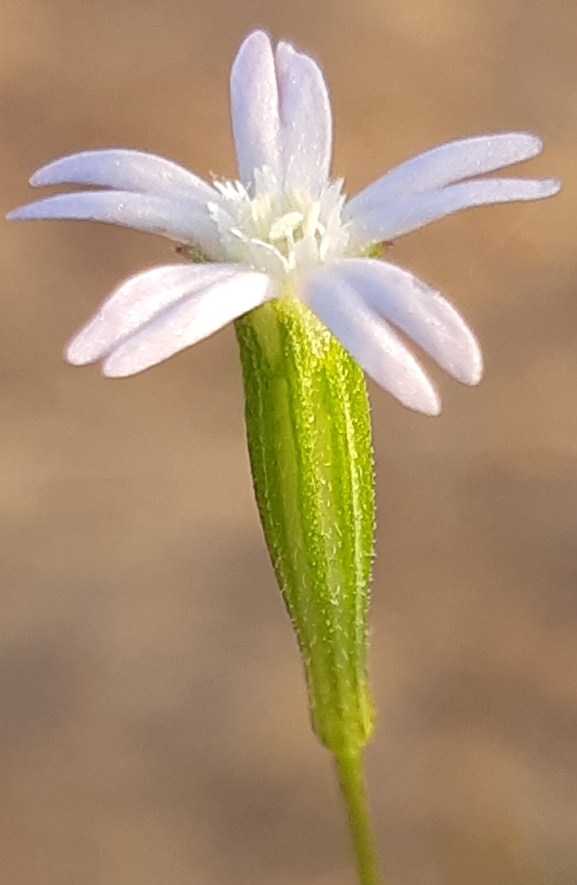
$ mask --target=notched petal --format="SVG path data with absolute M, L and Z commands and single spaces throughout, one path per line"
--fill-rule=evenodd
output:
M 400 338 L 383 318 L 358 296 L 357 292 L 335 271 L 321 270 L 304 280 L 303 295 L 306 303 L 370 377 L 408 408 L 433 416 L 440 413 L 441 405 L 436 388 L 421 366 Z
M 453 305 L 443 296 L 406 270 L 386 262 L 367 259 L 347 259 L 335 265 L 335 273 L 356 291 L 358 296 L 410 338 L 454 378 L 466 384 L 475 385 L 480 382 L 483 372 L 483 363 L 481 350 L 475 335 Z
M 148 323 L 124 340 L 112 351 L 103 364 L 103 373 L 110 377 L 123 377 L 134 374 L 159 363 L 186 348 L 209 336 L 236 318 L 262 304 L 275 295 L 269 279 L 265 274 L 242 270 L 184 299 L 172 307 L 158 314 Z
M 186 298 L 230 277 L 240 269 L 234 265 L 220 264 L 196 265 L 178 264 L 157 267 L 138 274 L 123 282 L 102 305 L 91 320 L 76 334 L 67 347 L 66 358 L 72 364 L 83 365 L 97 361 L 112 351 L 119 343 L 145 326 L 156 316 Z

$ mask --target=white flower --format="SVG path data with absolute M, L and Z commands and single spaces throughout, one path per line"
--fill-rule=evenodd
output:
M 157 267 L 123 282 L 67 347 L 70 363 L 83 364 L 103 360 L 103 374 L 120 377 L 136 373 L 167 358 L 270 299 L 296 294 L 321 320 L 369 375 L 408 407 L 430 414 L 438 414 L 441 404 L 434 386 L 393 326 L 414 341 L 454 378 L 471 385 L 480 382 L 483 359 L 476 339 L 454 307 L 437 292 L 405 270 L 377 257 L 380 245 L 453 212 L 476 205 L 544 198 L 560 190 L 558 181 L 474 177 L 535 156 L 543 149 L 539 137 L 524 133 L 485 135 L 447 143 L 399 165 L 346 202 L 341 190 L 342 182 L 329 179 L 332 142 L 332 119 L 327 87 L 315 61 L 281 41 L 274 52 L 267 34 L 256 30 L 244 40 L 231 70 L 231 110 L 240 181 L 208 183 L 166 159 L 137 151 L 116 149 L 87 151 L 57 160 L 32 175 L 31 185 L 86 184 L 105 189 L 54 195 L 11 212 L 10 219 L 83 219 L 113 223 L 163 235 L 184 245 L 183 253 L 194 262 Z

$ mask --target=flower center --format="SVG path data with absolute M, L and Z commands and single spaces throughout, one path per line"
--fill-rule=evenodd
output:
M 261 190 L 252 200 L 242 184 L 228 181 L 214 183 L 223 198 L 223 202 L 209 207 L 218 229 L 224 257 L 281 278 L 302 267 L 324 262 L 343 253 L 349 241 L 348 227 L 341 219 L 341 212 L 344 201 L 341 191 L 341 182 L 330 182 L 316 198 L 303 188 L 293 188 L 287 191 L 276 189 Z

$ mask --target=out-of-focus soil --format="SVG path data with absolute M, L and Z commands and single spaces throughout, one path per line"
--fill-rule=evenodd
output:
M 453 298 L 478 332 L 486 356 L 487 378 L 479 389 L 463 388 L 434 369 L 445 399 L 443 417 L 432 420 L 405 411 L 383 392 L 372 387 L 379 516 L 373 596 L 371 665 L 379 725 L 367 755 L 377 838 L 390 885 L 570 885 L 577 880 L 577 128 L 576 5 L 570 1 L 394 0 L 263 2 L 111 0 L 6 0 L 0 9 L 1 203 L 4 211 L 33 198 L 25 180 L 34 169 L 57 156 L 92 146 L 133 146 L 171 157 L 203 174 L 235 175 L 226 86 L 230 63 L 243 34 L 258 24 L 308 50 L 323 64 L 331 88 L 336 135 L 334 170 L 353 192 L 398 161 L 435 144 L 467 134 L 512 129 L 539 132 L 547 147 L 521 174 L 562 176 L 565 191 L 550 201 L 475 210 L 440 222 L 397 243 L 392 256 Z M 96 368 L 74 369 L 60 359 L 64 342 L 119 280 L 151 264 L 175 260 L 169 242 L 117 228 L 71 223 L 2 225 L 0 360 L 0 885 L 351 885 L 354 881 L 330 760 L 310 734 L 298 654 L 269 566 L 254 506 L 244 442 L 239 364 L 231 328 L 143 375 L 122 381 L 103 380 Z

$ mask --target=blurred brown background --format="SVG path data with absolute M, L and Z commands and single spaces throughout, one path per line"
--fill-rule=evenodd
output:
M 228 114 L 227 72 L 239 41 L 256 24 L 295 42 L 323 63 L 331 89 L 336 121 L 335 174 L 345 174 L 350 194 L 395 163 L 434 144 L 468 134 L 514 128 L 542 134 L 547 148 L 522 174 L 561 176 L 565 191 L 548 202 L 475 210 L 443 221 L 396 244 L 393 257 L 451 296 L 476 328 L 485 349 L 488 376 L 480 389 L 465 389 L 436 373 L 444 396 L 444 414 L 434 421 L 407 412 L 381 391 L 372 388 L 380 523 L 372 609 L 372 673 L 380 720 L 367 757 L 376 831 L 389 885 L 573 885 L 577 880 L 577 198 L 577 9 L 572 0 L 376 0 L 304 2 L 200 0 L 102 0 L 4 0 L 0 9 L 1 197 L 3 211 L 32 199 L 27 175 L 52 158 L 87 147 L 130 145 L 169 156 L 201 173 L 236 174 Z M 330 760 L 310 735 L 299 659 L 265 553 L 252 496 L 244 442 L 239 364 L 231 328 L 140 377 L 104 381 L 96 368 L 74 369 L 60 361 L 63 344 L 121 277 L 174 257 L 168 241 L 115 228 L 70 222 L 3 225 L 0 342 L 0 884 L 10 885 L 352 885 L 354 881 Z

